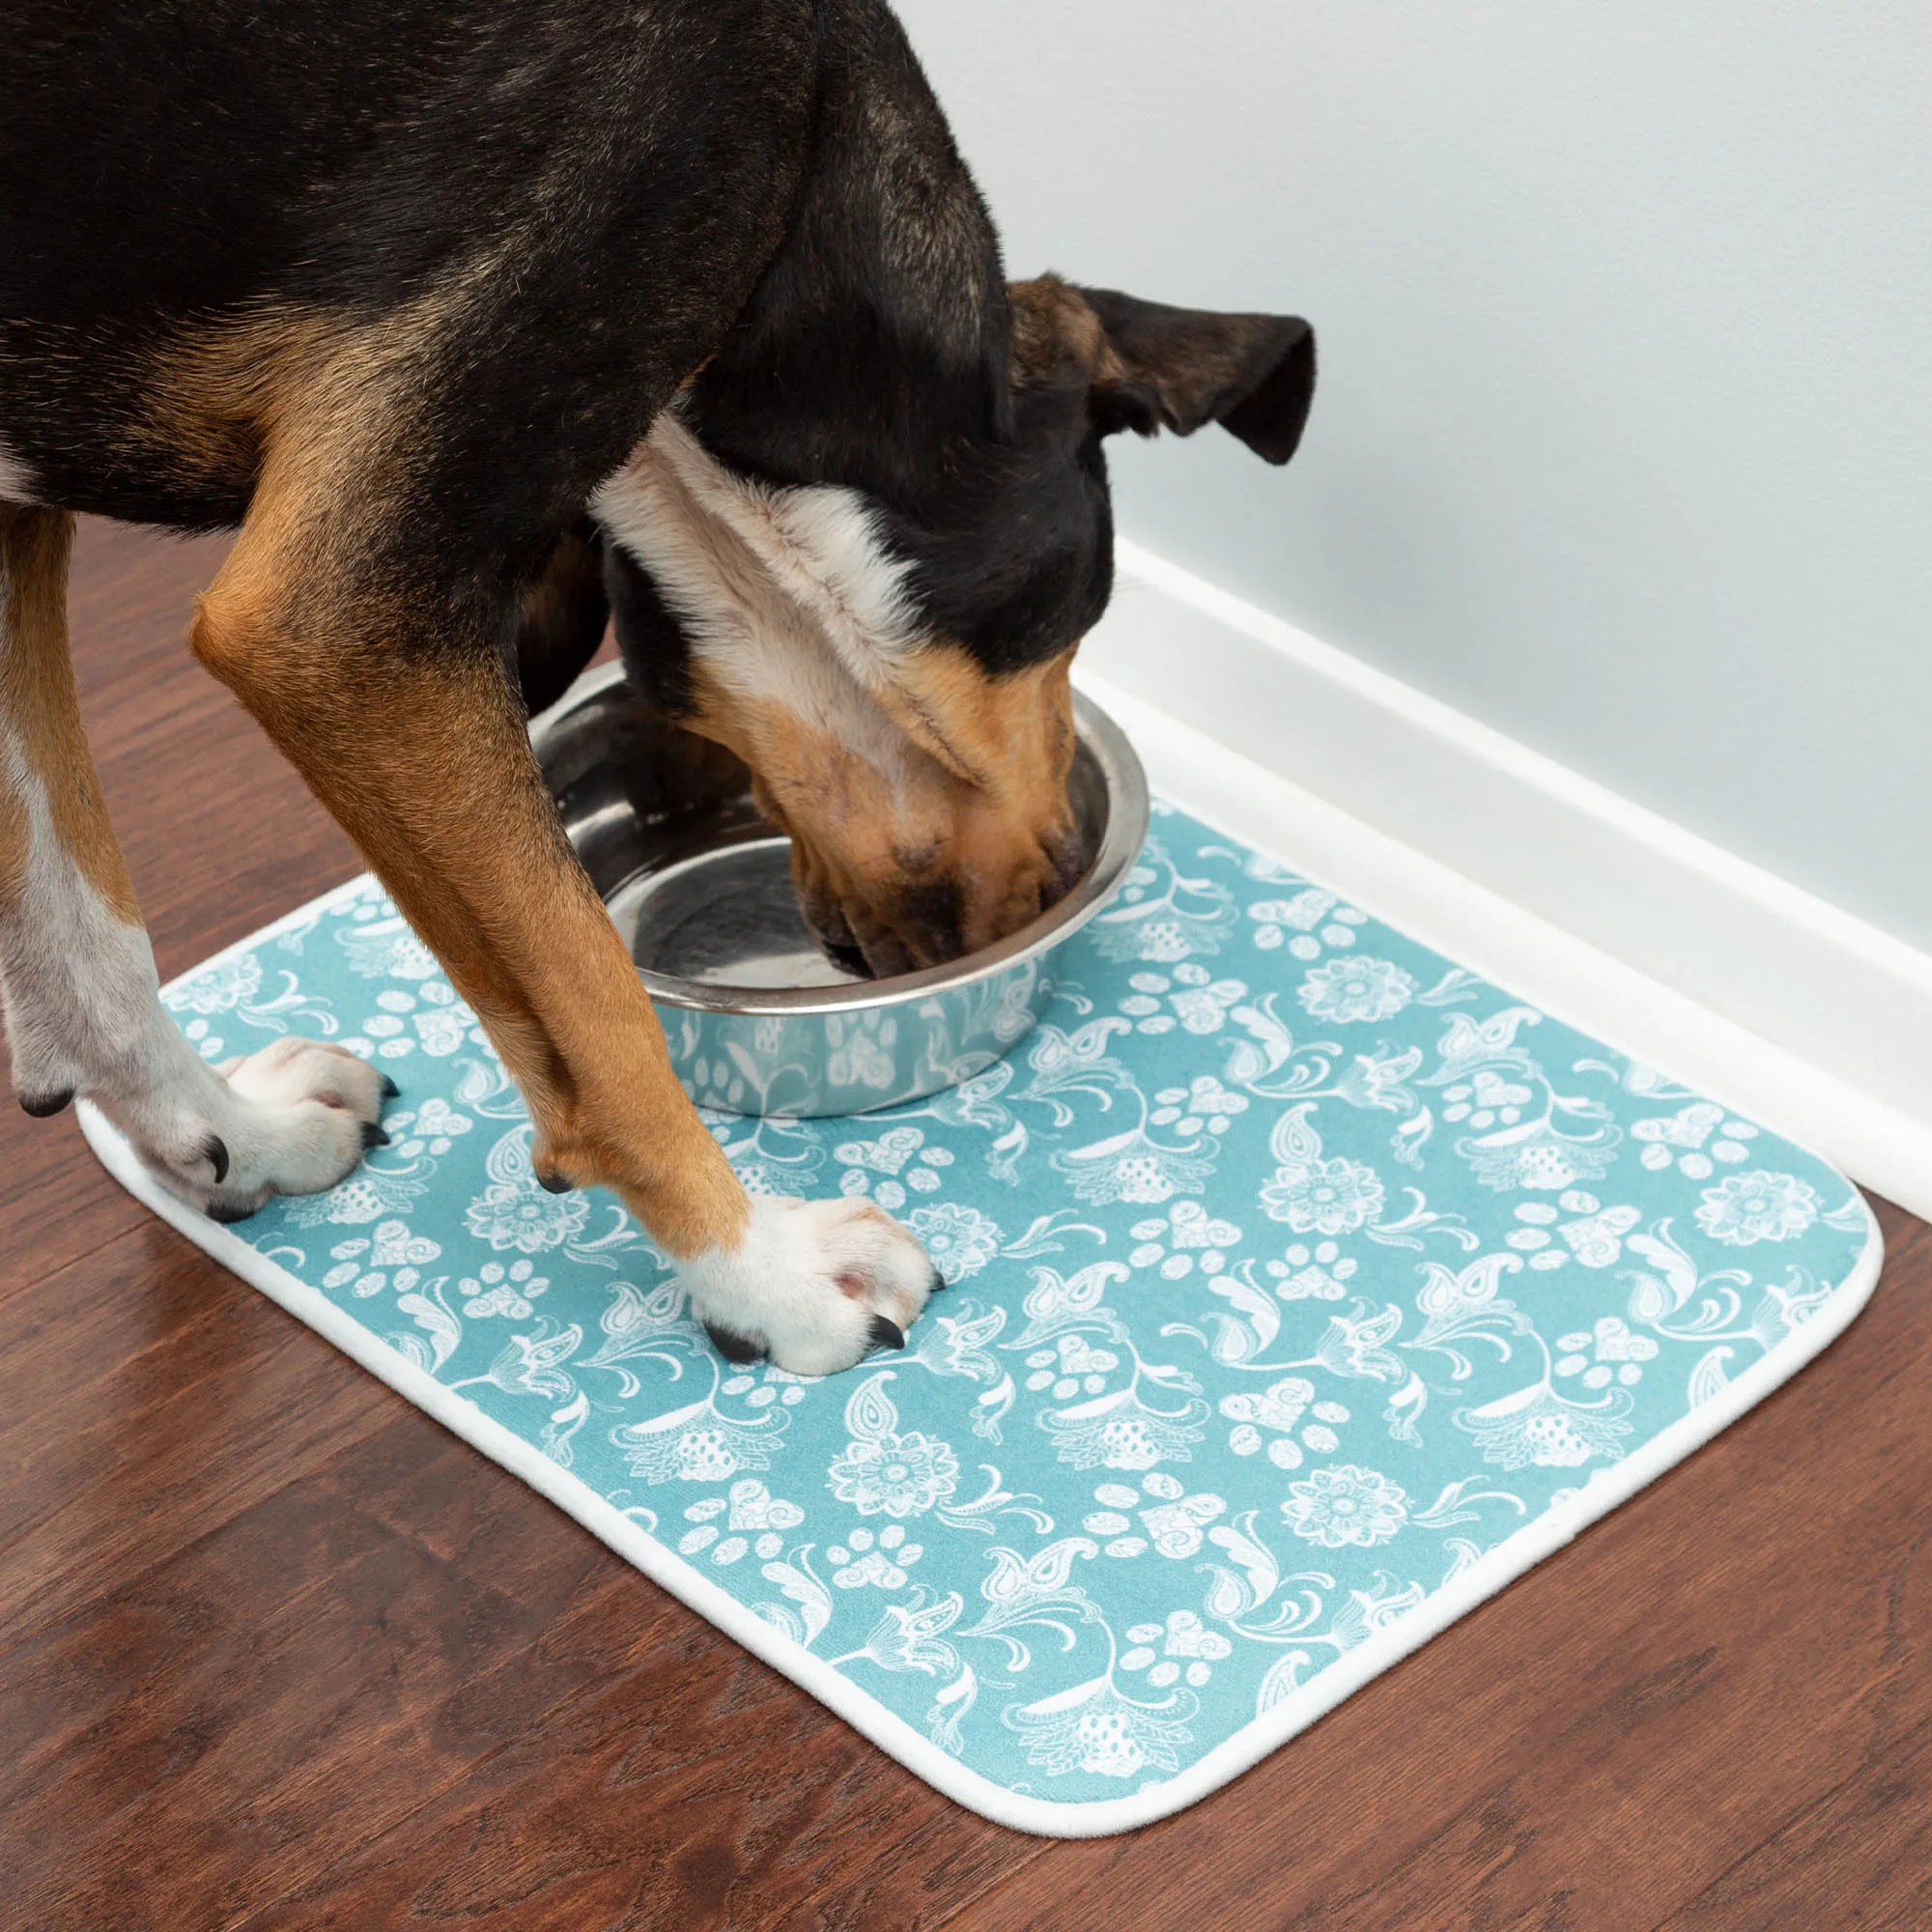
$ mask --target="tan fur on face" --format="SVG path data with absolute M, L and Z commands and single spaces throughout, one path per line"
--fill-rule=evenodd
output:
M 901 568 L 886 555 L 862 498 L 843 489 L 766 491 L 724 471 L 675 420 L 664 420 L 592 503 L 601 523 L 644 564 L 683 626 L 690 650 L 691 728 L 727 747 L 755 773 L 761 805 L 794 838 L 796 878 L 810 916 L 827 937 L 852 936 L 879 971 L 901 971 L 980 948 L 1028 923 L 1061 889 L 1072 832 L 1065 791 L 1074 750 L 1067 655 L 1006 677 L 990 677 L 964 647 L 922 637 L 898 586 Z

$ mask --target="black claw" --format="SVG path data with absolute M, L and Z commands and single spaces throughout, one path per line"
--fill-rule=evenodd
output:
M 225 1179 L 230 1166 L 229 1151 L 219 1135 L 210 1134 L 203 1146 L 203 1156 L 213 1168 L 214 1181 L 218 1183 Z
M 257 1210 L 253 1208 L 234 1205 L 216 1204 L 210 1207 L 207 1211 L 210 1218 L 224 1225 L 236 1223 L 248 1219 Z
M 380 1082 L 380 1091 L 384 1098 L 391 1100 L 400 1094 L 400 1088 L 390 1076 L 384 1072 L 379 1074 Z
M 872 1317 L 868 1332 L 868 1350 L 881 1348 L 896 1350 L 904 1350 L 906 1342 L 905 1334 L 892 1321 L 880 1314 Z
M 364 1150 L 389 1145 L 391 1137 L 380 1123 L 366 1122 L 359 1124 Z
M 762 1359 L 766 1351 L 763 1344 L 706 1321 L 704 1327 L 718 1352 L 728 1361 L 738 1364 L 750 1363 Z
M 928 1289 L 928 1294 L 940 1293 L 949 1287 L 949 1283 L 940 1269 L 936 1265 L 932 1268 Z
M 39 1119 L 51 1117 L 66 1108 L 74 1097 L 72 1088 L 43 1094 L 22 1094 L 18 1095 L 20 1107 L 28 1116 Z
M 538 1170 L 535 1177 L 540 1186 L 554 1194 L 562 1194 L 571 1191 L 572 1183 L 560 1173 L 554 1170 Z

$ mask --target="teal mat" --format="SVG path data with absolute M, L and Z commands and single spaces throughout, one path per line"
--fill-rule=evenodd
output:
M 853 1121 L 788 1123 L 713 1116 L 713 1129 L 754 1192 L 867 1194 L 922 1236 L 949 1281 L 900 1353 L 819 1382 L 721 1361 L 639 1229 L 607 1193 L 549 1195 L 532 1179 L 526 1116 L 470 1014 L 375 885 L 361 880 L 177 981 L 166 1004 L 212 1061 L 298 1030 L 375 1057 L 399 1082 L 387 1147 L 341 1187 L 223 1229 L 158 1194 L 97 1117 L 86 1126 L 108 1166 L 178 1226 L 961 1803 L 1021 1829 L 1065 1835 L 1111 1832 L 1168 1813 L 1212 1790 L 1723 1426 L 1815 1352 L 1855 1315 L 1877 1274 L 1877 1233 L 1856 1190 L 1828 1165 L 1435 954 L 1269 858 L 1161 807 L 1126 891 L 1075 945 L 1047 1021 L 1002 1065 L 936 1100 Z

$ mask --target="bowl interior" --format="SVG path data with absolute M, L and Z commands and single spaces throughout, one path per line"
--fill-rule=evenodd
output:
M 532 742 L 574 845 L 639 966 L 656 980 L 710 989 L 772 990 L 891 987 L 894 980 L 866 980 L 833 961 L 816 943 L 799 911 L 790 879 L 790 840 L 774 830 L 753 804 L 748 770 L 730 754 L 668 724 L 635 696 L 614 666 L 612 675 L 595 674 L 533 727 Z M 1083 735 L 1069 787 L 1086 870 L 1102 847 L 1109 818 L 1108 785 L 1102 765 Z

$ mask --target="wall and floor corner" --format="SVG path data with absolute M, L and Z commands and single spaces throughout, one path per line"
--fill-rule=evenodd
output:
M 1921 218 L 1932 129 L 1915 110 L 1932 77 L 1932 20 L 1843 7 L 1643 0 L 1620 9 L 1223 0 L 1200 12 L 1131 0 L 1096 10 L 899 0 L 903 15 L 1003 229 L 1013 273 L 1044 268 L 1163 299 L 1306 313 L 1321 330 L 1323 380 L 1307 443 L 1288 471 L 1267 471 L 1229 438 L 1114 445 L 1122 591 L 1086 655 L 1088 673 L 1151 731 L 1164 759 L 1314 868 L 1377 882 L 1376 910 L 1812 1144 L 1903 1205 L 1932 1214 L 1932 235 Z

